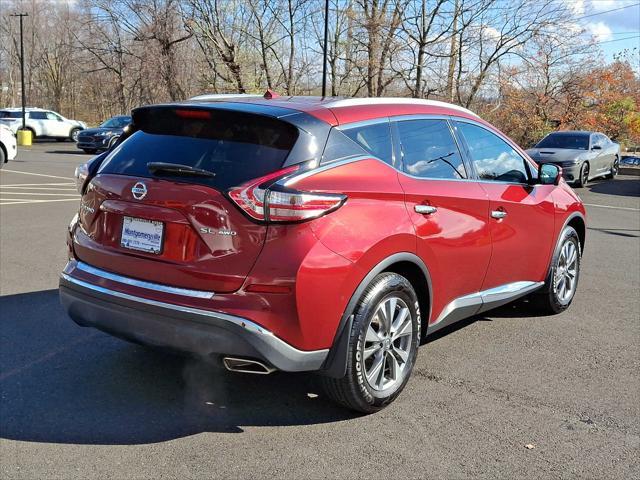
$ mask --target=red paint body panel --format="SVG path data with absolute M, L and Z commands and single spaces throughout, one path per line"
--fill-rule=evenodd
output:
M 476 181 L 463 181 L 427 180 L 400 175 L 400 182 L 406 194 L 407 209 L 415 226 L 418 254 L 428 267 L 431 276 L 433 302 L 432 307 L 431 322 L 435 321 L 446 305 L 454 299 L 480 290 L 491 258 L 491 245 L 488 220 L 489 201 L 486 194 Z M 429 205 L 438 208 L 434 214 L 426 215 L 415 212 L 415 205 Z
M 480 186 L 488 195 L 491 210 L 504 210 L 508 215 L 503 219 L 490 218 L 490 226 L 492 249 L 492 256 L 488 272 L 482 286 L 483 290 L 518 281 L 543 281 L 546 275 L 552 250 L 555 245 L 555 238 L 552 234 L 555 230 L 555 208 L 552 194 L 555 189 L 553 185 L 526 186 L 493 182 L 481 182 Z

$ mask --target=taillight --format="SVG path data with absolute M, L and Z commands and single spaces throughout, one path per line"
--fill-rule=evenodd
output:
M 232 189 L 228 193 L 229 197 L 244 211 L 251 217 L 257 220 L 275 222 L 296 222 L 316 218 L 332 211 L 340 207 L 346 199 L 345 195 L 298 191 L 277 185 L 271 189 L 275 181 L 295 171 L 298 167 L 294 166 L 254 180 L 248 183 Z
M 89 170 L 87 162 L 76 167 L 75 172 L 76 186 L 78 193 L 82 194 L 86 180 L 89 175 Z

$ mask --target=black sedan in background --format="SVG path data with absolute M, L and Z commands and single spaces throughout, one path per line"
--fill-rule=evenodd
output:
M 78 136 L 77 147 L 90 154 L 93 154 L 99 151 L 108 150 L 117 140 L 122 133 L 124 129 L 131 121 L 131 116 L 120 115 L 111 118 L 100 125 L 96 128 L 86 129 L 81 131 Z

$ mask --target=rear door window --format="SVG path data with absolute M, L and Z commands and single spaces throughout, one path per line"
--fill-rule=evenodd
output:
M 0 118 L 22 118 L 22 114 L 21 111 L 0 111 Z
M 156 109 L 144 109 L 134 115 L 133 122 L 137 131 L 111 152 L 100 169 L 99 173 L 147 177 L 171 178 L 176 181 L 205 184 L 218 189 L 226 189 L 275 171 L 281 168 L 298 137 L 298 129 L 292 125 L 270 117 L 223 110 Z M 152 175 L 147 165 L 150 161 L 185 165 L 215 173 L 214 177 L 180 176 L 157 172 Z
M 29 118 L 35 120 L 46 120 L 47 118 L 47 113 L 45 112 L 30 112 L 29 114 Z
M 463 161 L 455 141 L 452 135 L 447 120 L 425 119 L 423 120 L 407 120 L 397 122 L 397 131 L 400 142 L 403 162 L 403 170 L 410 175 L 424 178 L 441 179 L 462 179 L 467 177 Z

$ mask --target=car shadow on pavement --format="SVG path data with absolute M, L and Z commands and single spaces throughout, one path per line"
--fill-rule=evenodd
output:
M 81 150 L 77 149 L 71 149 L 67 150 L 49 150 L 44 153 L 53 154 L 66 154 L 79 155 L 86 156 L 88 155 L 95 156 L 95 152 L 94 154 L 89 154 Z
M 640 177 L 630 179 L 624 179 L 618 178 L 614 181 L 608 180 L 594 181 L 594 183 L 586 185 L 590 192 L 610 195 L 632 197 L 640 197 Z
M 0 297 L 0 438 L 34 442 L 88 444 L 136 444 L 160 442 L 205 432 L 242 433 L 245 426 L 306 425 L 346 420 L 358 416 L 330 403 L 319 394 L 314 377 L 309 375 L 277 373 L 266 376 L 229 373 L 203 361 L 171 355 L 124 342 L 92 329 L 79 328 L 68 318 L 59 304 L 57 289 Z

